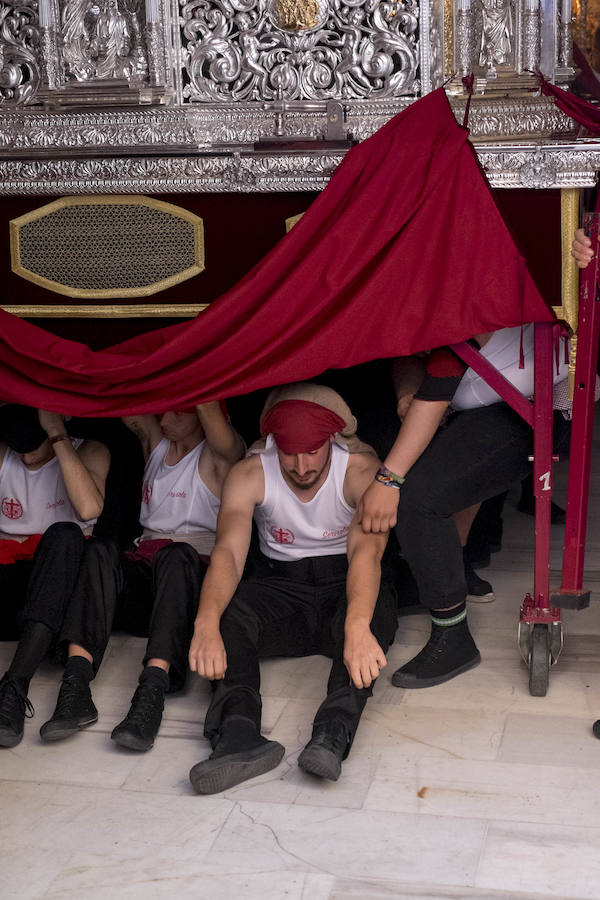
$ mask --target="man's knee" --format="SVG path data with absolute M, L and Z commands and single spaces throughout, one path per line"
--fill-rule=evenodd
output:
M 49 547 L 72 546 L 84 546 L 85 540 L 81 529 L 76 523 L 70 522 L 58 522 L 49 526 L 44 533 L 40 542 L 40 546 L 47 550 Z

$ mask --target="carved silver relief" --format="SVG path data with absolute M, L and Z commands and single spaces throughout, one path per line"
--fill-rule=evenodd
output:
M 40 80 L 39 49 L 39 34 L 36 4 L 31 0 L 20 2 L 1 2 L 0 7 L 0 105 L 22 105 L 31 101 L 37 90 Z
M 184 91 L 185 96 L 195 101 L 293 100 L 366 99 L 400 96 L 417 90 L 418 45 L 417 34 L 419 8 L 417 0 L 330 0 L 269 0 L 268 4 L 260 0 L 181 0 L 186 75 L 189 82 Z
M 479 65 L 487 70 L 487 77 L 497 72 L 495 67 L 510 64 L 513 60 L 514 35 L 512 6 L 510 0 L 480 0 L 482 18 L 479 61 Z
M 142 38 L 140 0 L 65 0 L 61 13 L 62 39 L 62 48 L 67 80 L 86 81 L 93 79 L 126 79 L 144 76 L 148 69 L 146 52 Z

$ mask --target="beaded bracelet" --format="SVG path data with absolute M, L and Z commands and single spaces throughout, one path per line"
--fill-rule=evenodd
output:
M 399 490 L 401 486 L 405 481 L 405 478 L 394 473 L 383 464 L 377 471 L 374 477 L 374 480 L 383 485 L 393 487 Z

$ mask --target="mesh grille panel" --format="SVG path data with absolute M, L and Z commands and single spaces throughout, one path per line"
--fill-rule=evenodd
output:
M 201 220 L 182 210 L 187 219 L 157 207 L 168 206 L 144 197 L 138 202 L 102 202 L 86 203 L 84 198 L 65 198 L 69 205 L 49 204 L 47 213 L 39 210 L 11 224 L 18 226 L 19 260 L 13 260 L 14 271 L 51 289 L 74 296 L 124 296 L 147 295 L 168 286 L 165 281 L 173 283 L 202 271 Z

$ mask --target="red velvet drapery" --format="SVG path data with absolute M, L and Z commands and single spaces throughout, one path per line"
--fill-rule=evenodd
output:
M 3 399 L 79 415 L 118 415 L 133 412 L 152 412 L 240 394 L 263 387 L 316 376 L 326 368 L 341 368 L 376 358 L 392 357 L 459 341 L 472 335 L 523 322 L 552 320 L 553 315 L 538 292 L 497 209 L 465 131 L 456 122 L 441 88 L 414 104 L 349 153 L 301 221 L 242 280 L 194 320 L 140 336 L 96 353 L 81 343 L 57 338 L 44 330 L 0 311 L 0 395 Z

